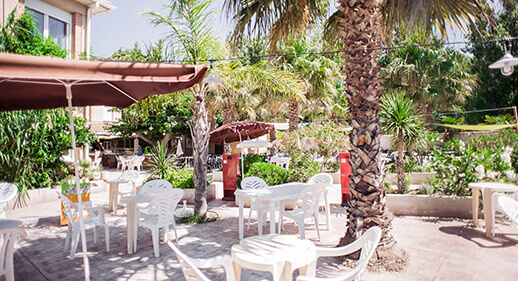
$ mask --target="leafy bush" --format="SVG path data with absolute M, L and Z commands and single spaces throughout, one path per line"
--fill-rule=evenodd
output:
M 194 171 L 185 169 L 182 169 L 173 171 L 167 176 L 166 175 L 165 179 L 172 183 L 173 188 L 179 188 L 184 189 L 191 188 L 195 188 L 195 186 L 193 181 L 193 177 Z M 212 182 L 209 180 L 207 180 L 207 185 L 208 185 Z
M 243 156 L 243 167 L 245 175 L 248 171 L 249 171 L 250 167 L 253 163 L 262 162 L 266 162 L 266 155 L 264 154 L 248 154 Z
M 245 173 L 245 177 L 251 176 L 255 176 L 261 178 L 269 185 L 276 185 L 291 182 L 295 180 L 295 174 L 291 170 L 285 169 L 281 167 L 274 164 L 263 162 L 252 163 L 248 172 L 249 173 Z
M 156 146 L 154 147 L 153 152 L 153 156 L 151 157 L 149 165 L 150 169 L 150 179 L 161 179 L 165 178 L 173 171 L 177 169 L 176 163 L 174 158 L 170 157 L 165 146 L 158 142 Z

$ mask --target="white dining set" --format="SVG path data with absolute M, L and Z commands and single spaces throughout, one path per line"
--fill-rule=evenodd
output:
M 121 169 L 122 171 L 129 170 L 137 170 L 140 172 L 143 168 L 143 163 L 145 159 L 145 156 L 129 155 L 116 155 L 117 163 L 117 169 Z

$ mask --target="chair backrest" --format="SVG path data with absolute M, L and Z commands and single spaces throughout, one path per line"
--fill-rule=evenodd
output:
M 241 187 L 243 190 L 256 189 L 268 188 L 268 184 L 265 181 L 258 177 L 252 176 L 253 177 L 248 177 L 244 178 L 241 182 Z
M 152 180 L 148 182 L 145 183 L 141 188 L 139 192 L 139 194 L 157 194 L 164 190 L 169 189 L 173 189 L 172 185 L 169 181 L 159 179 L 161 180 Z
M 512 221 L 514 226 L 518 229 L 518 201 L 517 201 L 512 198 L 508 196 L 503 195 L 499 195 L 497 199 L 500 207 L 503 213 Z
M 295 201 L 300 202 L 299 206 L 304 210 L 304 217 L 308 217 L 312 216 L 318 210 L 319 204 L 319 198 L 325 187 L 324 183 L 315 183 L 305 188 L 299 195 Z
M 158 225 L 168 225 L 173 223 L 175 219 L 174 214 L 176 209 L 179 202 L 183 198 L 184 193 L 183 189 L 177 188 L 172 189 L 166 189 L 158 193 L 150 203 L 148 207 L 155 207 L 158 211 Z
M 130 165 L 137 166 L 142 165 L 142 163 L 145 159 L 145 157 L 143 156 L 132 156 L 129 161 Z
M 95 168 L 100 168 L 100 165 L 102 161 L 102 157 L 99 157 L 92 163 L 92 167 Z
M 69 222 L 70 223 L 74 222 L 74 215 L 72 212 L 72 208 L 76 209 L 77 208 L 77 204 L 73 203 L 70 199 L 63 195 L 62 193 L 58 192 L 59 197 L 64 207 L 64 211 L 65 215 Z
M 360 257 L 358 261 L 358 266 L 348 273 L 357 278 L 354 278 L 359 280 L 360 275 L 364 272 L 368 264 L 370 259 L 374 253 L 378 245 L 381 238 L 382 231 L 380 227 L 375 226 L 370 228 L 358 239 L 353 243 L 357 245 L 361 250 Z
M 15 197 L 18 191 L 18 189 L 16 185 L 12 183 L 2 182 L 0 182 L 0 203 L 8 202 L 9 201 Z
M 3 275 L 9 272 L 13 271 L 14 267 L 13 266 L 13 256 L 14 248 L 17 237 L 25 238 L 27 234 L 23 229 L 15 228 L 5 229 L 0 230 L 0 250 L 1 248 L 0 257 L 0 275 Z
M 180 251 L 174 244 L 175 243 L 168 243 L 168 244 L 176 254 L 186 281 L 210 281 L 200 270 L 198 267 L 196 267 L 189 257 Z
M 309 179 L 308 184 L 320 183 L 324 183 L 327 188 L 333 184 L 333 179 L 331 175 L 327 173 L 320 173 L 313 176 Z

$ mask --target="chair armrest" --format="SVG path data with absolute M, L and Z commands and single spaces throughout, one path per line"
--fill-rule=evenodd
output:
M 199 268 L 207 268 L 217 266 L 223 266 L 225 270 L 227 280 L 230 281 L 235 281 L 235 275 L 232 263 L 231 257 L 228 255 L 220 255 L 211 258 L 205 259 L 199 259 L 191 258 L 192 263 Z
M 340 247 L 332 248 L 316 247 L 316 249 L 317 257 L 333 257 L 344 256 L 353 253 L 362 248 L 362 244 L 356 242 L 359 240 L 356 240 L 356 241 L 348 245 L 347 245 Z

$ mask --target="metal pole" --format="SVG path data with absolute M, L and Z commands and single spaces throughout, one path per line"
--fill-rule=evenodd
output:
M 78 197 L 79 214 L 80 220 L 81 237 L 84 263 L 85 281 L 90 281 L 90 272 L 85 236 L 85 231 L 83 213 L 84 208 L 83 207 L 81 195 L 82 195 L 82 191 L 80 183 L 79 170 L 77 150 L 76 144 L 74 124 L 73 120 L 72 103 L 72 93 L 71 89 L 72 83 L 64 83 L 66 90 L 66 97 L 68 101 L 69 118 L 70 124 L 69 124 L 71 132 L 73 150 L 76 184 L 76 190 Z
M 518 114 L 517 107 L 515 106 L 513 106 L 514 115 L 515 117 L 515 121 L 517 125 L 515 128 L 517 134 L 518 132 Z

